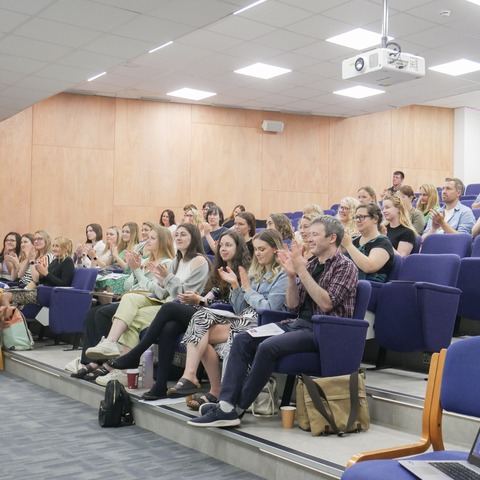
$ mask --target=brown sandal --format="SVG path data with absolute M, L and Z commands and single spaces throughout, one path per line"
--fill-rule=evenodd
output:
M 186 401 L 186 405 L 193 410 L 198 411 L 201 405 L 205 404 L 206 403 L 218 403 L 218 399 L 214 395 L 209 392 L 205 394 L 198 394 L 194 395 L 189 399 Z

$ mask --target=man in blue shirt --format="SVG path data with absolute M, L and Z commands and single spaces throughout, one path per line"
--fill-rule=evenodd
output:
M 445 205 L 438 211 L 430 210 L 430 218 L 425 229 L 424 238 L 431 234 L 447 234 L 466 233 L 471 234 L 475 222 L 475 218 L 471 209 L 463 205 L 459 199 L 465 189 L 463 182 L 457 178 L 446 178 L 442 190 L 442 200 Z

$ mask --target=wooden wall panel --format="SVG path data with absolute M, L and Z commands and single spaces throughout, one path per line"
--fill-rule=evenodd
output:
M 276 190 L 286 192 L 319 192 L 323 193 L 328 191 L 328 156 L 329 122 L 327 118 L 289 115 L 281 119 L 284 123 L 284 131 L 280 133 L 263 132 L 263 139 L 264 152 L 262 166 L 263 177 L 262 188 L 266 190 Z
M 236 109 L 222 108 L 194 105 L 192 105 L 192 122 L 194 123 L 220 125 L 226 125 L 240 127 L 248 127 L 260 129 L 263 122 L 264 112 L 252 110 Z
M 163 205 L 182 206 L 189 201 L 190 192 L 191 110 L 190 105 L 174 104 L 164 104 L 155 102 L 133 101 L 117 99 L 117 106 L 115 140 L 115 205 L 146 206 L 159 206 Z
M 378 193 L 391 184 L 392 170 L 391 139 L 391 112 L 382 112 L 374 114 L 344 119 L 332 119 L 330 123 L 329 193 L 329 204 L 337 203 L 345 196 L 356 196 L 359 187 L 369 185 L 375 188 Z
M 30 225 L 30 210 L 31 184 L 32 118 L 32 109 L 30 108 L 0 123 L 0 190 L 2 194 L 2 201 L 1 205 L 2 219 L 0 233 L 0 243 L 9 231 L 16 231 L 20 233 L 28 232 Z
M 355 195 L 360 185 L 369 184 L 379 191 L 390 185 L 392 172 L 398 168 L 407 174 L 406 182 L 416 188 L 425 181 L 441 185 L 444 177 L 453 174 L 453 110 L 427 107 L 411 107 L 347 119 L 340 119 L 180 104 L 60 94 L 0 123 L 0 161 L 4 172 L 0 177 L 0 186 L 4 192 L 21 191 L 18 195 L 5 193 L 2 208 L 3 235 L 12 228 L 23 232 L 43 228 L 55 235 L 66 234 L 76 241 L 83 240 L 85 224 L 99 222 L 105 227 L 130 221 L 157 220 L 163 208 L 172 208 L 180 219 L 184 204 L 192 202 L 200 206 L 205 200 L 214 200 L 221 205 L 227 216 L 236 203 L 242 203 L 258 217 L 263 219 L 271 212 L 299 210 L 307 203 L 315 202 L 327 208 L 345 195 Z M 260 125 L 264 119 L 284 121 L 285 127 L 282 134 L 263 132 Z M 20 178 L 21 188 L 15 188 Z
M 113 150 L 114 146 L 115 116 L 115 99 L 104 97 L 75 95 L 71 94 L 61 94 L 34 105 L 33 144 L 38 145 L 63 146 L 83 148 L 108 149 Z
M 114 160 L 112 151 L 60 147 L 34 146 L 32 158 L 31 221 L 30 230 L 44 229 L 49 232 L 52 238 L 57 235 L 66 235 L 76 242 L 85 240 L 85 226 L 90 223 L 99 223 L 105 228 L 112 224 L 113 212 L 113 180 Z M 88 178 L 76 174 L 81 170 L 89 173 Z
M 244 204 L 247 210 L 258 216 L 261 211 L 262 151 L 262 137 L 258 129 L 215 125 L 193 124 L 192 131 L 191 194 L 191 201 L 200 208 L 204 201 L 211 200 L 219 204 L 227 217 L 237 203 Z

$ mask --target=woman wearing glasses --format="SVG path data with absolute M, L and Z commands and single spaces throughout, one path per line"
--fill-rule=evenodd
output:
M 347 254 L 357 266 L 359 270 L 359 279 L 363 279 L 381 282 L 385 282 L 394 262 L 394 252 L 393 247 L 389 239 L 384 235 L 380 233 L 380 228 L 382 220 L 382 213 L 378 205 L 374 204 L 360 204 L 356 209 L 356 213 L 354 217 L 357 229 L 360 235 L 353 239 L 351 235 L 346 232 L 343 240 L 341 244 Z
M 1 266 L 0 279 L 3 281 L 10 281 L 15 280 L 13 272 L 13 268 L 12 257 L 17 258 L 20 254 L 20 242 L 21 238 L 19 234 L 15 232 L 9 232 L 5 237 L 3 243 L 3 248 L 0 254 L 0 268 Z

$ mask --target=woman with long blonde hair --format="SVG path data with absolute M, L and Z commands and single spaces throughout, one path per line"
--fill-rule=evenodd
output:
M 393 247 L 397 253 L 404 257 L 411 253 L 415 245 L 417 234 L 412 224 L 403 199 L 397 195 L 386 195 L 383 200 L 382 211 L 385 221 L 386 235 L 391 242 Z
M 424 216 L 426 224 L 429 220 L 431 210 L 437 210 L 440 208 L 438 191 L 436 186 L 432 184 L 424 184 L 419 187 L 420 198 L 419 198 L 416 207 Z
M 346 233 L 353 238 L 360 235 L 357 229 L 355 219 L 355 215 L 356 209 L 360 204 L 359 200 L 353 197 L 344 197 L 340 202 L 336 218 L 338 218 L 342 224 Z

